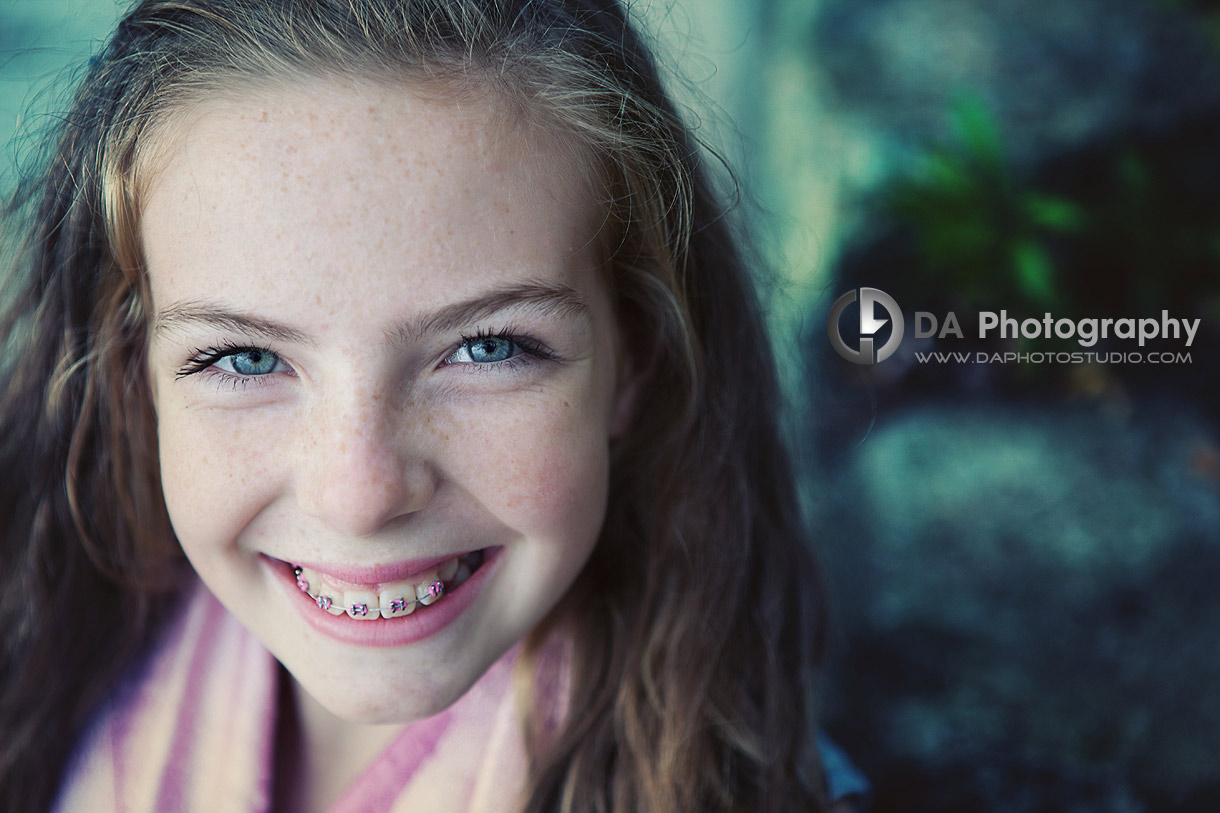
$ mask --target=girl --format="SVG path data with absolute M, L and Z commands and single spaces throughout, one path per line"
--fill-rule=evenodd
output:
M 823 594 L 803 536 L 777 421 L 778 393 L 759 308 L 703 159 L 663 93 L 652 58 L 615 0 L 311 0 L 151 0 L 136 4 L 90 69 L 36 176 L 23 187 L 9 216 L 26 230 L 5 305 L 0 451 L 5 473 L 0 788 L 2 809 L 565 810 L 814 810 L 829 804 L 814 742 L 809 679 L 823 647 Z

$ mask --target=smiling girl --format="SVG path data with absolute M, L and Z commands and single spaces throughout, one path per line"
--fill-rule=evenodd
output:
M 22 190 L 12 216 L 26 228 L 1 327 L 6 349 L 0 415 L 3 652 L 0 662 L 0 806 L 9 811 L 43 809 L 793 811 L 829 804 L 813 736 L 810 680 L 823 643 L 824 605 L 779 434 L 775 374 L 757 301 L 700 153 L 661 89 L 651 57 L 616 1 L 455 0 L 285 2 L 157 0 L 136 4 L 90 69 L 44 160 L 45 170 Z

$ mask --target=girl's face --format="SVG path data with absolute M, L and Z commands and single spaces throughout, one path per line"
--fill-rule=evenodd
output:
M 317 82 L 208 103 L 179 116 L 150 176 L 141 230 L 153 301 L 149 367 L 157 415 L 164 496 L 181 546 L 208 587 L 330 712 L 356 722 L 403 722 L 444 709 L 553 608 L 587 561 L 604 521 L 609 441 L 626 422 L 631 394 L 616 323 L 593 243 L 599 210 L 579 161 L 558 141 L 517 126 L 490 100 L 443 103 L 374 83 L 343 85 Z M 293 566 L 301 566 L 309 593 L 332 599 L 329 613 L 298 588 Z M 432 604 L 407 603 L 436 580 L 446 587 Z

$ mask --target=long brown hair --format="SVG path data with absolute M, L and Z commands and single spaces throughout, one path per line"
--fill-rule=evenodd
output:
M 810 810 L 825 806 L 813 739 L 812 676 L 826 637 L 823 591 L 804 533 L 779 424 L 780 397 L 764 319 L 709 163 L 662 89 L 654 59 L 617 0 L 147 0 L 132 8 L 86 75 L 37 173 L 20 191 L 5 219 L 25 234 L 0 320 L 6 357 L 0 394 L 0 516 L 4 544 L 0 569 L 0 808 L 42 810 L 51 800 L 72 745 L 124 666 L 141 650 L 173 592 L 181 565 L 160 493 L 152 409 L 143 368 L 148 299 L 137 235 L 143 167 L 169 114 L 209 95 L 276 79 L 340 75 L 491 90 L 511 108 L 568 136 L 594 162 L 604 184 L 607 219 L 601 235 L 616 297 L 635 352 L 648 366 L 648 383 L 632 428 L 613 448 L 611 491 L 605 528 L 587 568 L 546 624 L 531 634 L 522 667 L 528 675 L 548 634 L 561 629 L 572 645 L 571 715 L 557 731 L 532 730 L 527 811 Z

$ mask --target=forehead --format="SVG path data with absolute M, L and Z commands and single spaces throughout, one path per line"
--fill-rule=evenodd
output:
M 451 101 L 376 82 L 321 82 L 268 86 L 205 101 L 179 112 L 162 128 L 161 143 L 146 167 L 140 235 L 151 279 L 154 307 L 163 295 L 204 296 L 213 284 L 240 279 L 251 288 L 308 282 L 340 296 L 359 278 L 366 288 L 412 276 L 422 306 L 433 293 L 448 299 L 510 275 L 527 276 L 572 267 L 564 258 L 582 257 L 590 266 L 598 215 L 587 162 L 572 145 L 516 118 L 493 97 L 467 94 Z

